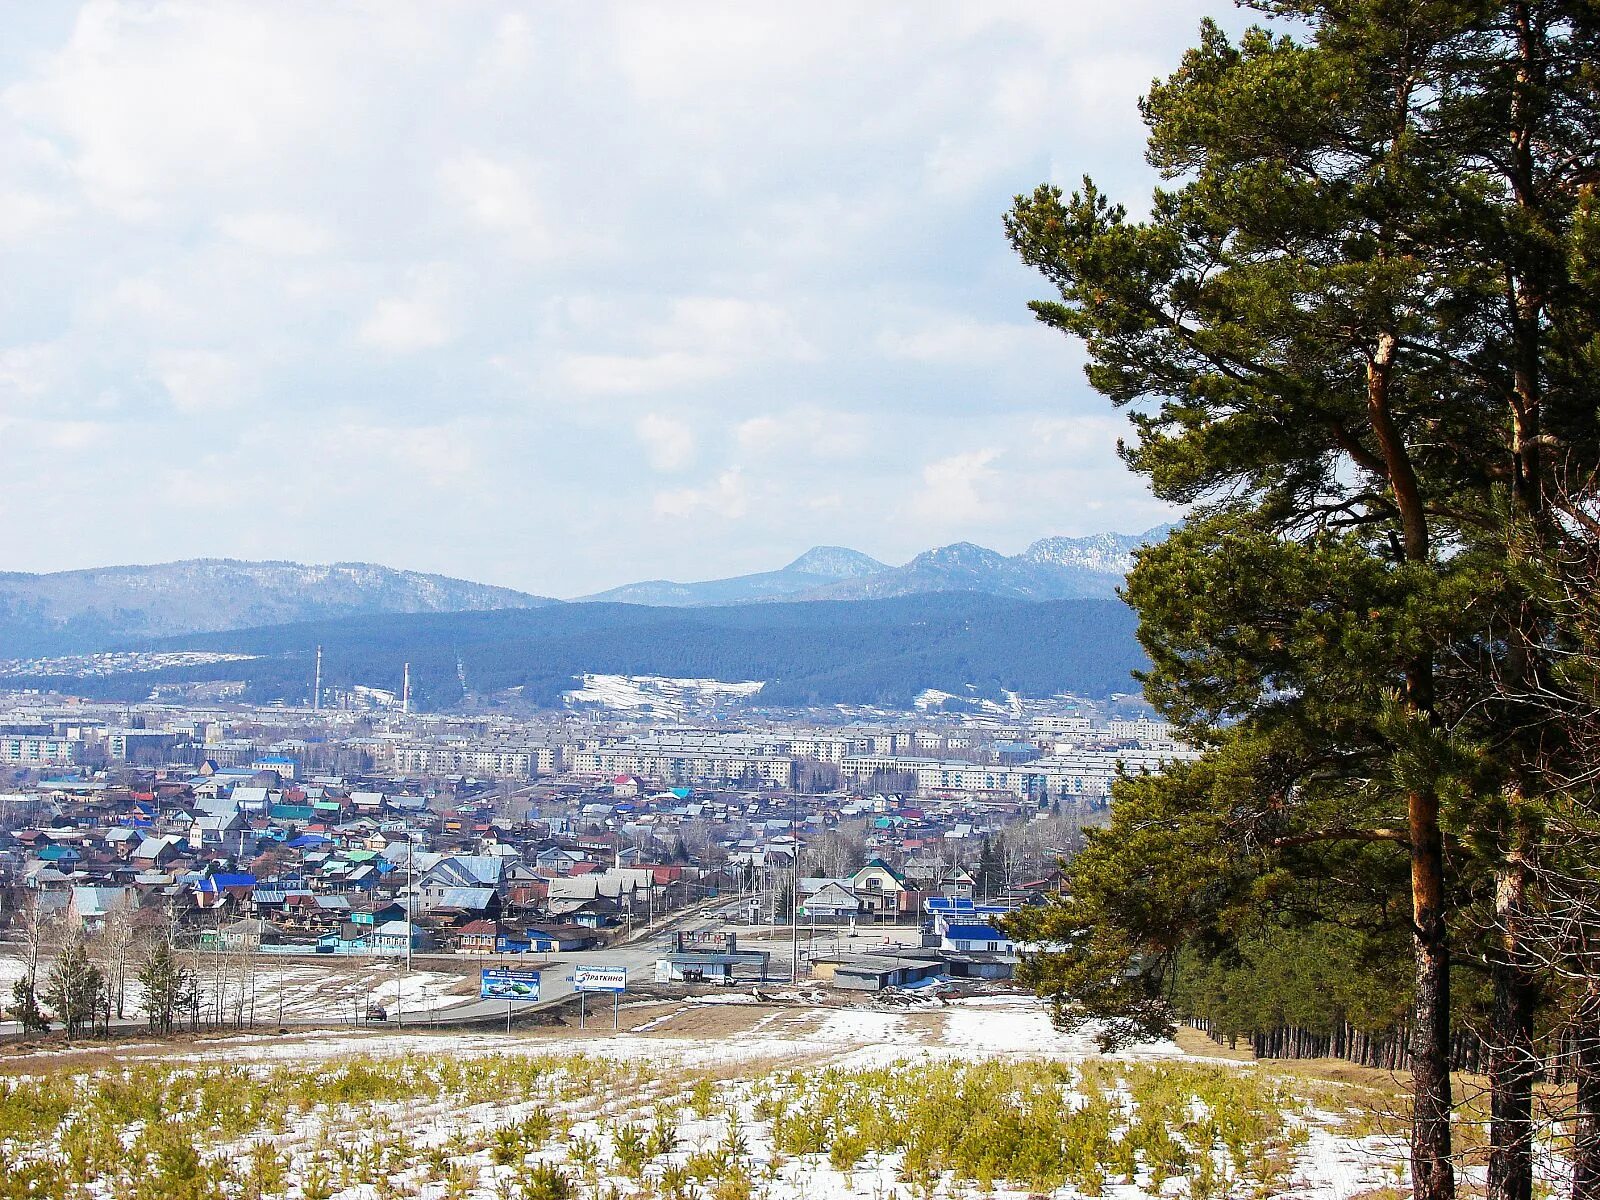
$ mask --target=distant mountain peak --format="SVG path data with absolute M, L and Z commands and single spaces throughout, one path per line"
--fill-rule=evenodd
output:
M 988 567 L 1005 561 L 1005 556 L 996 551 L 971 542 L 958 542 L 928 550 L 916 556 L 908 566 L 927 565 L 973 567 Z
M 1133 566 L 1133 554 L 1138 548 L 1163 540 L 1175 526 L 1164 524 L 1137 534 L 1102 533 L 1080 537 L 1048 537 L 1034 542 L 1018 558 L 1028 562 L 1120 574 L 1124 574 Z
M 785 566 L 783 571 L 809 574 L 837 580 L 865 577 L 888 569 L 887 565 L 861 552 L 849 548 L 836 546 L 815 546 Z
M 1040 539 L 1021 554 L 1010 556 L 971 542 L 958 542 L 925 551 L 901 566 L 890 567 L 858 551 L 838 546 L 815 546 L 779 570 L 688 584 L 656 579 L 627 585 L 581 599 L 661 606 L 710 606 L 766 600 L 827 600 L 895 597 L 929 592 L 978 592 L 1025 601 L 1114 596 L 1139 546 L 1161 540 L 1172 526 L 1158 526 L 1137 535 L 1109 533 L 1077 538 L 1060 537 Z

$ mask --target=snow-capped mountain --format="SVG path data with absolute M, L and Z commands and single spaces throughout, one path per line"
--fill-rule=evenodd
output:
M 859 551 L 839 546 L 818 546 L 812 548 L 784 567 L 782 571 L 808 574 L 836 580 L 864 577 L 887 570 L 885 564 Z
M 308 564 L 204 559 L 153 565 L 108 567 L 43 574 L 0 573 L 0 657 L 76 651 L 166 636 L 379 613 L 451 612 L 534 607 L 554 601 L 509 589 L 366 563 Z
M 1132 535 L 1105 533 L 1083 537 L 1052 537 L 1037 540 L 1017 557 L 1030 562 L 1080 568 L 1121 575 L 1126 573 L 1133 566 L 1133 552 L 1144 545 L 1162 540 L 1174 527 L 1169 524 L 1155 527 L 1140 534 Z
M 697 583 L 658 580 L 628 585 L 582 599 L 670 607 L 685 607 L 769 600 L 876 599 L 932 592 L 969 591 L 1026 600 L 1047 600 L 1112 596 L 1132 562 L 1132 553 L 1140 546 L 1163 539 L 1173 526 L 1162 525 L 1136 535 L 1109 533 L 1076 538 L 1055 537 L 1038 540 L 1019 555 L 1008 556 L 972 543 L 958 543 L 926 551 L 901 566 L 890 567 L 860 552 L 838 547 L 816 547 L 780 570 Z

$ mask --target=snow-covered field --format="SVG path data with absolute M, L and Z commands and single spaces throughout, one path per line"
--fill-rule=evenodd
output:
M 230 1022 L 239 1014 L 251 1025 L 316 1021 L 342 1022 L 359 1020 L 371 1005 L 383 1008 L 393 1018 L 422 1020 L 478 998 L 476 981 L 463 972 L 401 971 L 396 960 L 349 959 L 312 963 L 259 955 L 247 970 L 231 959 L 216 963 L 202 953 L 198 975 L 201 982 L 201 1010 L 211 1013 L 218 1005 L 217 990 L 221 988 L 220 1008 Z M 0 955 L 0 1003 L 9 1006 L 12 986 L 26 971 L 21 958 Z M 133 967 L 125 983 L 125 1015 L 143 1016 L 142 992 Z
M 170 1130 L 186 1130 L 241 1192 L 289 1200 L 507 1200 L 613 1195 L 620 1200 L 810 1200 L 815 1197 L 1105 1195 L 1117 1200 L 1248 1193 L 1339 1200 L 1398 1182 L 1399 1145 L 1351 1115 L 1370 1100 L 1307 1080 L 1303 1097 L 1271 1072 L 1249 1065 L 1191 1058 L 1166 1041 L 1102 1057 L 1087 1033 L 1062 1034 L 1032 998 L 1009 995 L 860 1007 L 821 1007 L 796 994 L 789 1004 L 757 1004 L 750 996 L 642 1002 L 623 1006 L 620 1033 L 610 1031 L 610 1012 L 594 1014 L 586 1032 L 569 1023 L 519 1034 L 331 1030 L 278 1037 L 245 1035 L 67 1053 L 33 1048 L 0 1058 L 0 1090 L 54 1087 L 81 1062 L 80 1103 L 101 1123 L 131 1089 L 100 1082 L 116 1075 L 168 1096 Z M 923 1127 L 956 1111 L 1015 1136 L 1014 1108 L 1027 1137 L 1051 1148 L 1040 1162 L 984 1161 L 957 1126 L 936 1135 Z M 140 1109 L 122 1135 L 129 1152 L 89 1173 L 87 1195 L 110 1196 L 141 1161 L 167 1162 L 144 1131 Z M 60 1151 L 70 1120 L 30 1142 L 0 1128 L 0 1140 L 36 1155 Z M 226 1109 L 189 1114 L 190 1092 Z M 1248 1100 L 1266 1114 L 1261 1120 L 1236 1116 Z
M 666 717 L 682 715 L 687 710 L 705 708 L 716 704 L 748 699 L 758 693 L 765 684 L 761 681 L 724 682 L 712 679 L 686 679 L 646 676 L 584 674 L 582 687 L 563 693 L 563 699 L 570 704 L 596 704 L 615 711 Z

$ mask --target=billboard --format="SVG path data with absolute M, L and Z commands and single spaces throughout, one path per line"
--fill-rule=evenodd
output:
M 540 971 L 512 968 L 485 968 L 481 970 L 480 991 L 480 1000 L 534 1001 L 539 1000 Z
M 736 935 L 731 932 L 719 932 L 707 930 L 686 930 L 675 932 L 673 936 L 673 947 L 676 952 L 683 953 L 709 952 L 716 953 L 730 953 L 736 950 Z
M 620 966 L 574 967 L 573 978 L 574 990 L 581 992 L 622 992 L 626 990 L 627 968 Z

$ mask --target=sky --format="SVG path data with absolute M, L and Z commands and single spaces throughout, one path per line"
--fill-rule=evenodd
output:
M 1224 0 L 1035 3 L 509 4 L 484 0 L 0 1 L 0 570 L 40 571 L 197 557 L 379 562 L 568 597 L 643 578 L 699 579 L 775 568 L 815 544 L 848 545 L 896 564 L 932 546 L 970 540 L 1013 554 L 1041 536 L 1140 531 L 1173 516 L 1114 455 L 1127 421 L 1083 382 L 1081 349 L 1026 311 L 1046 286 L 1014 258 L 1000 224 L 1013 196 L 1048 180 L 1070 188 L 1086 172 L 1137 211 L 1157 180 L 1143 161 L 1137 97 L 1176 64 L 1207 12 L 1235 23 Z

